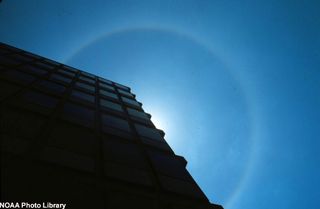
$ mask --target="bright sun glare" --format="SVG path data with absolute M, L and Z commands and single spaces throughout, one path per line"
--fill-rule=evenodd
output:
M 152 114 L 152 118 L 151 119 L 154 124 L 155 125 L 157 129 L 162 129 L 160 130 L 166 131 L 166 125 L 162 116 L 160 115 L 162 114 Z
M 161 110 L 157 108 L 152 108 L 152 115 L 151 119 L 154 124 L 158 130 L 159 128 L 165 132 L 167 132 L 169 128 L 168 119 L 168 114 L 166 114 Z

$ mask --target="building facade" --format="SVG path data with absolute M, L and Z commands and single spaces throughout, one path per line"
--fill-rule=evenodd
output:
M 125 208 L 150 209 L 217 209 L 222 207 L 209 202 L 205 195 L 185 168 L 187 162 L 183 157 L 176 155 L 164 139 L 164 132 L 156 128 L 150 119 L 151 115 L 143 111 L 142 105 L 128 87 L 77 69 L 56 62 L 34 54 L 0 43 L 0 100 L 1 178 L 1 202 L 17 202 L 61 204 L 67 204 L 66 208 L 120 209 Z

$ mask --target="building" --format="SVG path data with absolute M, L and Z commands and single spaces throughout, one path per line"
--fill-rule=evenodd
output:
M 157 129 L 150 120 L 151 115 L 144 112 L 141 103 L 136 100 L 134 95 L 128 87 L 25 51 L 1 43 L 0 85 L 1 171 L 1 202 L 17 202 L 22 201 L 32 204 L 67 204 L 67 208 L 90 208 L 101 209 L 105 208 L 170 209 L 222 209 L 219 205 L 211 204 L 186 169 L 187 162 L 183 157 L 176 155 L 163 138 L 164 132 Z

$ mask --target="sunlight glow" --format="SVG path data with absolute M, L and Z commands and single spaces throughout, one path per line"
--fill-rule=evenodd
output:
M 165 132 L 167 132 L 169 128 L 169 119 L 165 114 L 158 110 L 157 112 L 157 110 L 153 110 L 151 119 L 154 124 L 158 130 L 159 129 L 160 129 L 164 131 Z

